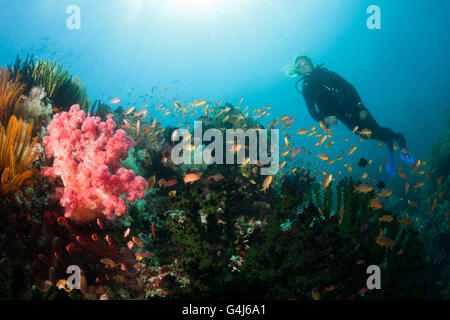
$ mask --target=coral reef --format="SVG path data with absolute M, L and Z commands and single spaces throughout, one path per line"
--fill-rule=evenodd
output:
M 48 177 L 53 181 L 60 176 L 64 186 L 56 188 L 56 193 L 61 197 L 60 202 L 62 206 L 66 208 L 65 217 L 80 223 L 86 223 L 104 215 L 111 219 L 126 213 L 127 207 L 121 195 L 127 194 L 126 199 L 132 201 L 143 197 L 146 186 L 145 180 L 141 176 L 136 177 L 133 171 L 122 168 L 120 161 L 127 158 L 129 148 L 133 146 L 133 140 L 122 130 L 115 131 L 115 123 L 110 119 L 102 123 L 99 117 L 85 117 L 85 112 L 77 105 L 73 105 L 68 113 L 55 114 L 48 128 L 50 135 L 44 138 L 43 143 L 47 155 L 54 158 L 53 166 L 44 168 L 42 174 Z
M 0 193 L 3 197 L 15 193 L 22 197 L 23 189 L 30 186 L 37 175 L 36 169 L 29 169 L 36 155 L 35 146 L 37 142 L 37 136 L 30 142 L 33 125 L 25 123 L 22 119 L 18 120 L 14 115 L 9 120 L 6 130 L 1 125 L 0 140 L 0 168 L 1 178 Z
M 87 95 L 86 87 L 81 84 L 80 80 L 69 75 L 68 70 L 63 70 L 63 66 L 55 61 L 43 61 L 39 60 L 35 62 L 34 57 L 28 57 L 22 63 L 18 56 L 12 68 L 12 74 L 24 74 L 22 81 L 26 85 L 27 91 L 35 87 L 41 87 L 45 89 L 48 98 L 51 100 L 53 107 L 63 110 L 68 110 L 70 106 L 77 104 L 81 105 L 85 110 L 90 105 L 90 101 Z

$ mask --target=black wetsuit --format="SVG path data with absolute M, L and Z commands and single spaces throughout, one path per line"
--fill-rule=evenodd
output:
M 329 116 L 334 116 L 343 123 L 351 130 L 357 125 L 360 131 L 366 128 L 372 131 L 370 138 L 385 142 L 386 143 L 392 145 L 393 140 L 397 141 L 401 150 L 406 147 L 406 142 L 403 135 L 388 128 L 382 127 L 378 124 L 367 108 L 363 105 L 360 97 L 354 86 L 337 74 L 319 65 L 308 75 L 302 78 L 303 82 L 302 93 L 309 112 L 315 121 L 322 121 Z M 366 111 L 367 116 L 364 120 L 360 119 L 360 111 Z M 365 135 L 361 137 L 367 138 Z

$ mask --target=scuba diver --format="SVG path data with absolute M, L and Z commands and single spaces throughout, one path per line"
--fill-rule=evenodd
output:
M 348 129 L 353 130 L 356 126 L 362 130 L 358 134 L 364 138 L 369 138 L 381 141 L 386 143 L 389 152 L 388 163 L 386 168 L 391 177 L 395 177 L 395 170 L 393 158 L 393 141 L 396 141 L 401 151 L 401 159 L 411 164 L 415 162 L 412 155 L 406 148 L 406 141 L 403 135 L 385 127 L 380 126 L 369 111 L 363 104 L 359 95 L 354 86 L 336 73 L 324 68 L 322 64 L 315 67 L 311 59 L 306 56 L 296 56 L 294 64 L 285 68 L 285 72 L 286 76 L 293 77 L 302 76 L 295 85 L 298 92 L 303 95 L 307 108 L 313 119 L 319 122 L 322 121 L 327 128 L 336 124 L 339 119 Z M 298 84 L 303 81 L 302 92 L 298 88 Z

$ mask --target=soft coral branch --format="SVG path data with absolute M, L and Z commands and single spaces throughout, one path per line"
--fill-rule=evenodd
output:
M 54 158 L 53 166 L 44 168 L 42 173 L 52 181 L 59 176 L 65 187 L 56 191 L 61 195 L 60 204 L 66 208 L 65 217 L 79 223 L 86 223 L 104 215 L 109 219 L 113 219 L 117 216 L 123 215 L 127 209 L 124 199 L 119 196 L 126 194 L 126 199 L 130 201 L 143 198 L 146 187 L 146 182 L 141 176 L 135 176 L 133 171 L 121 167 L 121 161 L 127 158 L 129 148 L 135 145 L 133 141 L 122 129 L 115 131 L 116 124 L 110 119 L 103 123 L 99 117 L 86 117 L 84 111 L 80 110 L 79 105 L 73 105 L 69 111 L 54 115 L 53 119 L 48 128 L 50 135 L 45 137 L 43 141 L 47 156 Z

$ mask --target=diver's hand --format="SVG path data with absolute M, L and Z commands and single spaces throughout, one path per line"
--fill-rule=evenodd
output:
M 337 124 L 337 118 L 334 116 L 329 116 L 325 118 L 324 119 L 324 124 L 328 127 L 332 126 Z

